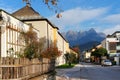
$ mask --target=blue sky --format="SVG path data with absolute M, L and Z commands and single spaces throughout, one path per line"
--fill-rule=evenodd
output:
M 106 34 L 112 34 L 114 32 L 119 30 L 120 32 L 120 0 L 59 0 L 58 7 L 59 7 L 64 11 L 60 14 L 62 14 L 62 17 L 58 19 L 58 18 L 55 17 L 56 15 L 54 11 L 49 9 L 48 8 L 42 1 L 44 0 L 31 0 L 31 6 L 43 16 L 47 18 L 53 22 L 56 26 L 60 28 L 60 32 L 71 30 L 78 31 L 83 31 L 91 29 L 89 28 L 93 28 L 97 31 L 100 32 L 104 32 Z M 20 0 L 0 0 L 0 8 L 3 9 L 8 12 L 11 13 L 25 6 L 26 4 Z

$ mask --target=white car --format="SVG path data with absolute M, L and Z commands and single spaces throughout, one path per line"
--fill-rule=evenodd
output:
M 110 60 L 106 59 L 107 60 L 103 60 L 101 64 L 103 66 L 111 66 L 112 64 L 112 62 Z

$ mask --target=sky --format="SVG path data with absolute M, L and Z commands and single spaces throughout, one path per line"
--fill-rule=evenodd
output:
M 70 30 L 77 31 L 85 31 L 90 29 L 93 28 L 98 32 L 102 32 L 106 34 L 106 35 L 114 33 L 116 31 L 120 31 L 120 0 L 58 0 L 58 5 L 57 5 L 59 9 L 62 9 L 61 15 L 63 16 L 60 18 L 56 18 L 56 14 L 54 9 L 49 9 L 43 2 L 43 0 L 31 0 L 31 7 L 38 12 L 42 16 L 49 19 L 50 21 L 58 27 L 60 32 L 65 32 Z M 0 0 L 0 9 L 2 9 L 10 13 L 14 12 L 23 7 L 27 4 L 21 0 Z

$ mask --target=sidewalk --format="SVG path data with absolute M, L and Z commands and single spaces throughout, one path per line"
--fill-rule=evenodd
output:
M 80 64 L 75 65 L 73 68 L 65 69 L 56 69 L 57 75 L 56 76 L 56 80 L 80 80 L 80 67 L 82 67 L 82 65 Z

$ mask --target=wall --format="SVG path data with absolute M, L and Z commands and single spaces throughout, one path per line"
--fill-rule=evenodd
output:
M 20 34 L 20 31 L 23 31 L 21 30 L 26 31 L 30 28 L 29 27 L 27 24 L 25 24 L 14 17 L 13 17 L 9 14 L 4 11 L 1 11 L 1 15 L 3 20 L 3 24 L 2 22 L 1 26 L 2 24 L 1 29 L 1 44 L 2 42 L 1 47 L 1 57 L 6 57 L 7 55 L 7 50 L 12 47 L 15 48 L 17 47 L 15 46 L 19 46 L 20 47 L 17 42 L 19 34 Z M 19 49 L 15 49 L 16 51 Z
M 39 30 L 39 38 L 45 38 L 46 39 L 46 43 L 45 46 L 46 44 L 45 48 L 48 47 L 53 43 L 54 43 L 55 40 L 54 39 L 55 34 L 54 29 L 46 20 L 40 21 L 42 20 L 38 21 L 40 20 L 36 21 L 27 21 L 24 23 L 29 23 L 27 24 L 32 23 L 32 26 L 38 30 Z M 56 30 L 55 29 L 55 31 L 56 31 Z

